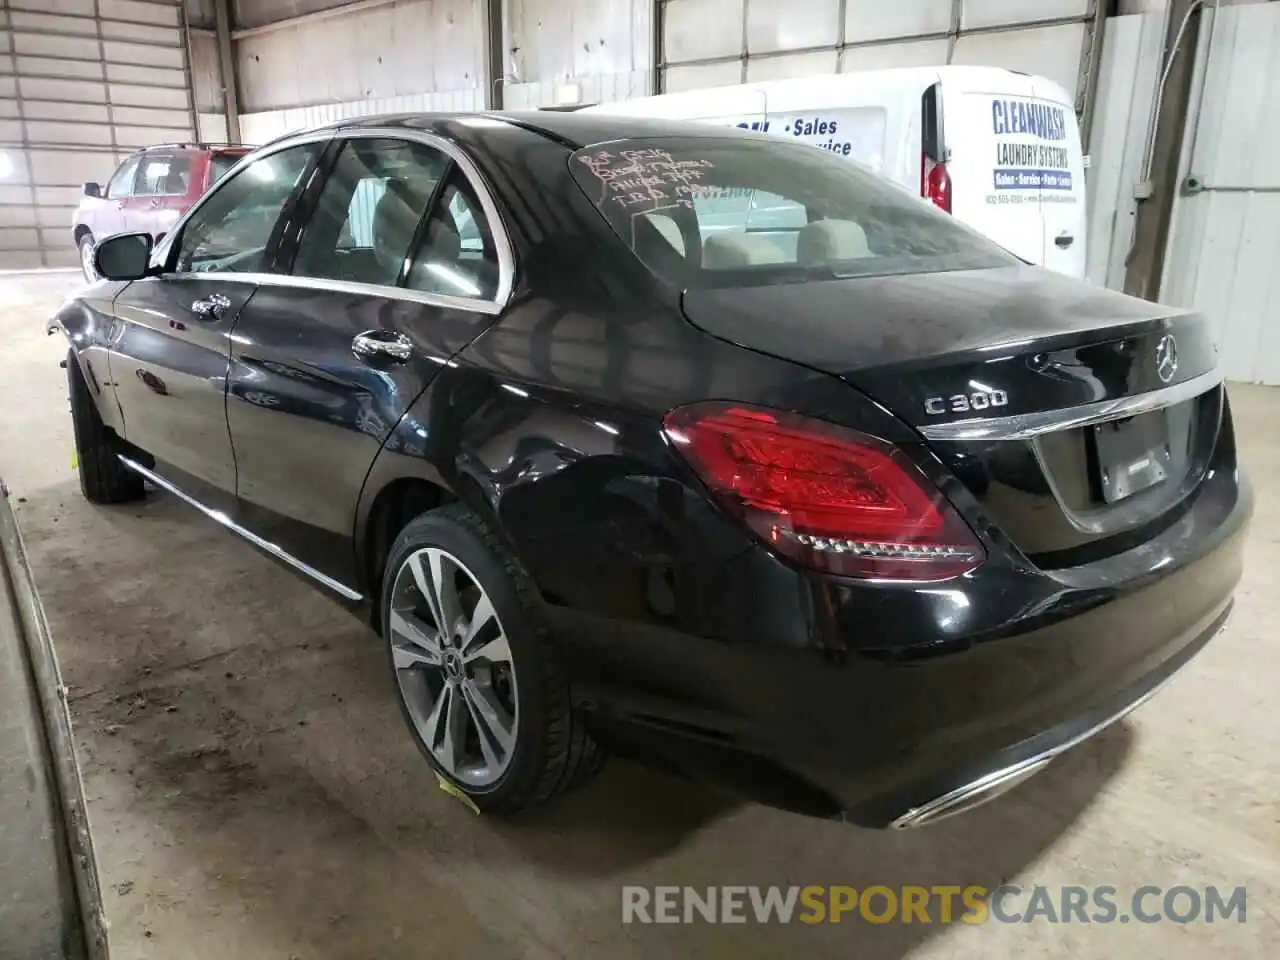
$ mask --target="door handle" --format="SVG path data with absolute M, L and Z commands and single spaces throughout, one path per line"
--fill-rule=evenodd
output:
M 1072 245 L 1074 238 L 1072 235 L 1064 233 L 1055 238 L 1055 245 L 1062 249 L 1066 249 Z
M 150 206 L 153 208 L 157 208 L 160 206 L 161 202 L 159 198 L 154 198 L 150 200 Z
M 358 357 L 364 359 L 378 359 L 404 362 L 411 358 L 413 349 L 411 340 L 401 334 L 382 331 L 367 331 L 357 335 L 352 342 L 352 352 Z
M 221 318 L 222 313 L 232 305 L 229 298 L 222 294 L 215 293 L 204 299 L 195 299 L 190 306 L 191 311 L 202 319 L 217 320 Z
M 117 209 L 121 210 L 125 208 L 127 202 L 123 200 L 119 200 L 116 204 Z

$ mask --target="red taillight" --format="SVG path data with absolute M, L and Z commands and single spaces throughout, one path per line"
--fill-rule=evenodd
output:
M 942 210 L 951 214 L 952 206 L 952 185 L 946 162 L 934 162 L 926 156 L 922 156 L 921 177 L 921 195 Z
M 851 577 L 924 581 L 946 579 L 966 572 L 981 564 L 985 553 L 973 533 L 943 496 L 900 450 L 872 437 L 796 415 L 721 403 L 702 403 L 670 411 L 664 421 L 666 435 L 719 501 L 780 553 L 810 567 Z

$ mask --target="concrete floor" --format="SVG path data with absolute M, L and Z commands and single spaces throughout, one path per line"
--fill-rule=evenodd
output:
M 43 323 L 72 280 L 0 278 L 0 473 L 11 486 L 67 681 L 117 958 L 414 958 L 459 953 L 500 957 L 779 956 L 803 949 L 808 957 L 1197 957 L 1273 957 L 1280 934 L 1280 725 L 1276 712 L 1280 544 L 1280 391 L 1241 386 L 1231 391 L 1245 462 L 1258 488 L 1259 504 L 1235 621 L 1170 687 L 1131 718 L 1061 759 L 1028 785 L 971 815 L 911 834 L 874 833 L 752 806 L 732 806 L 700 789 L 630 765 L 614 763 L 595 784 L 517 825 L 479 818 L 441 792 L 403 730 L 375 638 L 311 588 L 168 496 L 131 508 L 92 508 L 77 492 L 59 337 L 45 338 Z M 913 924 L 622 926 L 619 889 L 625 884 L 997 885 L 1001 884 L 1112 884 L 1124 895 L 1142 885 L 1248 886 L 1246 923 L 945 926 Z

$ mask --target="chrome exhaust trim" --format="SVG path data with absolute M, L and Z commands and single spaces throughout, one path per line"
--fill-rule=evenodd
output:
M 1052 760 L 1117 722 L 1152 698 L 1180 673 L 1179 669 L 1113 714 L 1073 737 L 1019 762 L 988 773 L 907 811 L 891 822 L 890 827 L 898 830 L 919 827 L 971 810 L 1011 790 L 1047 766 Z M 1233 603 L 1213 635 L 1218 635 L 1228 626 L 1234 613 Z

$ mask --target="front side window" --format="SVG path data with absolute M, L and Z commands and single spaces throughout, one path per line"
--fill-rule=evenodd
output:
M 571 174 L 615 231 L 650 269 L 671 283 L 686 287 L 724 286 L 989 268 L 1018 264 L 1018 260 L 979 233 L 861 166 L 813 147 L 775 140 L 698 136 L 623 140 L 577 150 L 570 157 Z
M 191 169 L 191 160 L 187 154 L 173 154 L 171 155 L 149 155 L 143 160 L 137 180 L 134 194 L 140 196 L 161 196 L 184 195 L 187 191 Z
M 266 254 L 276 223 L 302 177 L 310 168 L 322 144 L 305 144 L 283 150 L 256 160 L 219 185 L 186 223 L 178 240 L 175 270 L 179 272 L 261 272 L 267 269 Z
M 381 138 L 355 138 L 345 143 L 317 201 L 315 210 L 303 229 L 291 273 L 300 276 L 388 286 L 398 283 L 411 246 L 427 208 L 450 162 L 441 152 L 422 143 Z
M 126 160 L 117 170 L 109 182 L 107 188 L 107 198 L 120 198 L 132 196 L 134 181 L 140 160 L 137 155 Z

